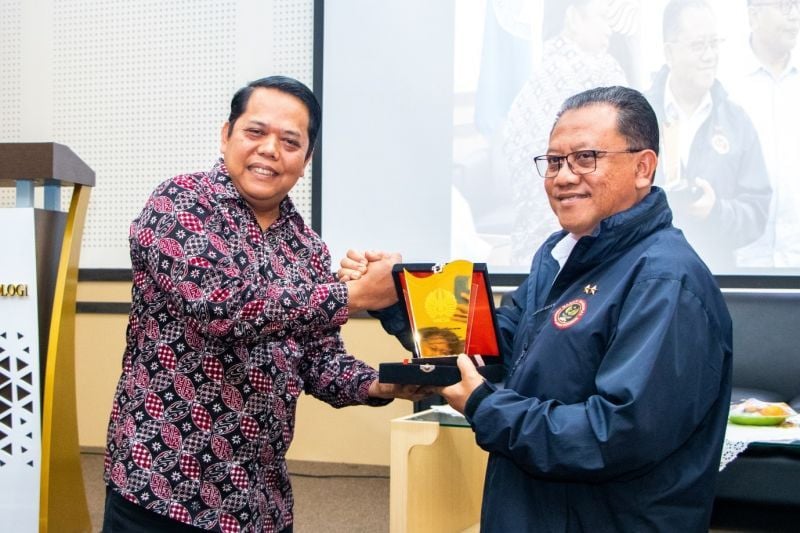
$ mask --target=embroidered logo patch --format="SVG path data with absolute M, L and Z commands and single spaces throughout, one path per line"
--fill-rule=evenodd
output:
M 574 325 L 584 316 L 588 305 L 584 299 L 575 299 L 558 308 L 553 315 L 553 324 L 560 329 L 565 329 Z
M 714 134 L 711 140 L 711 144 L 714 150 L 718 153 L 722 155 L 727 154 L 730 150 L 730 143 L 726 136 L 719 132 Z

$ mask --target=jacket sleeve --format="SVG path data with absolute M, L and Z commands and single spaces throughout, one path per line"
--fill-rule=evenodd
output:
M 379 320 L 384 330 L 391 335 L 395 336 L 404 348 L 408 351 L 413 353 L 415 350 L 413 337 L 408 318 L 399 301 L 391 306 L 380 310 L 372 311 L 368 311 L 369 315 Z
M 748 117 L 744 117 L 741 130 L 744 138 L 740 157 L 736 166 L 736 194 L 731 198 L 719 198 L 710 217 L 720 234 L 720 238 L 730 241 L 730 247 L 738 248 L 754 241 L 764 233 L 772 192 L 759 138 Z
M 650 280 L 637 283 L 620 309 L 619 320 L 596 375 L 594 393 L 581 403 L 567 404 L 548 398 L 525 397 L 512 390 L 479 388 L 475 392 L 482 401 L 469 401 L 467 413 L 480 447 L 509 458 L 522 469 L 536 476 L 562 480 L 589 479 L 603 481 L 625 476 L 658 462 L 682 445 L 707 417 L 721 390 L 723 362 L 730 345 L 715 316 L 710 315 L 701 301 L 676 280 Z
M 180 176 L 159 186 L 150 197 L 143 211 L 132 225 L 130 234 L 133 281 L 146 297 L 156 301 L 163 297 L 174 310 L 185 315 L 193 330 L 224 342 L 250 341 L 284 329 L 299 333 L 346 322 L 348 295 L 345 285 L 330 279 L 320 284 L 311 279 L 304 283 L 290 285 L 268 280 L 260 272 L 259 258 L 234 250 L 228 235 L 224 239 L 220 228 L 225 227 L 224 216 L 194 189 L 193 180 L 186 176 Z M 330 256 L 323 249 L 316 261 L 317 271 L 330 270 Z

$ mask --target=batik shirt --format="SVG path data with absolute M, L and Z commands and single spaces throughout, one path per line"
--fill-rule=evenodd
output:
M 281 203 L 279 218 L 264 232 L 233 185 L 222 160 L 208 172 L 177 176 L 159 185 L 131 226 L 130 241 L 133 278 L 132 301 L 122 373 L 117 387 L 109 425 L 104 476 L 107 484 L 128 500 L 172 519 L 215 531 L 279 531 L 292 523 L 292 494 L 284 456 L 293 436 L 296 401 L 302 390 L 336 407 L 360 403 L 382 404 L 387 402 L 368 399 L 368 389 L 377 372 L 345 352 L 338 328 L 348 319 L 346 286 L 332 279 L 329 251 L 316 234 L 305 224 L 288 197 Z

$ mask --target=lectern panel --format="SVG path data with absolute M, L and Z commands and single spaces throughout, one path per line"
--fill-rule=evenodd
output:
M 0 515 L 7 531 L 30 532 L 38 531 L 38 518 L 41 463 L 41 422 L 39 324 L 37 305 L 37 280 L 35 222 L 34 209 L 19 208 L 0 210 L 0 239 L 3 259 L 0 263 Z

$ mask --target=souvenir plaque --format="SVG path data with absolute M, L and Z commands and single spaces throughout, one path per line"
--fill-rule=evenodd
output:
M 456 361 L 459 354 L 469 354 L 482 376 L 491 381 L 500 381 L 503 376 L 503 367 L 499 352 L 493 298 L 485 264 L 459 260 L 442 265 L 426 264 L 399 264 L 394 266 L 393 273 L 400 302 L 406 312 L 413 335 L 414 347 L 413 357 L 402 362 L 380 364 L 379 369 L 380 382 L 387 383 L 434 385 L 448 385 L 459 382 L 461 378 Z

